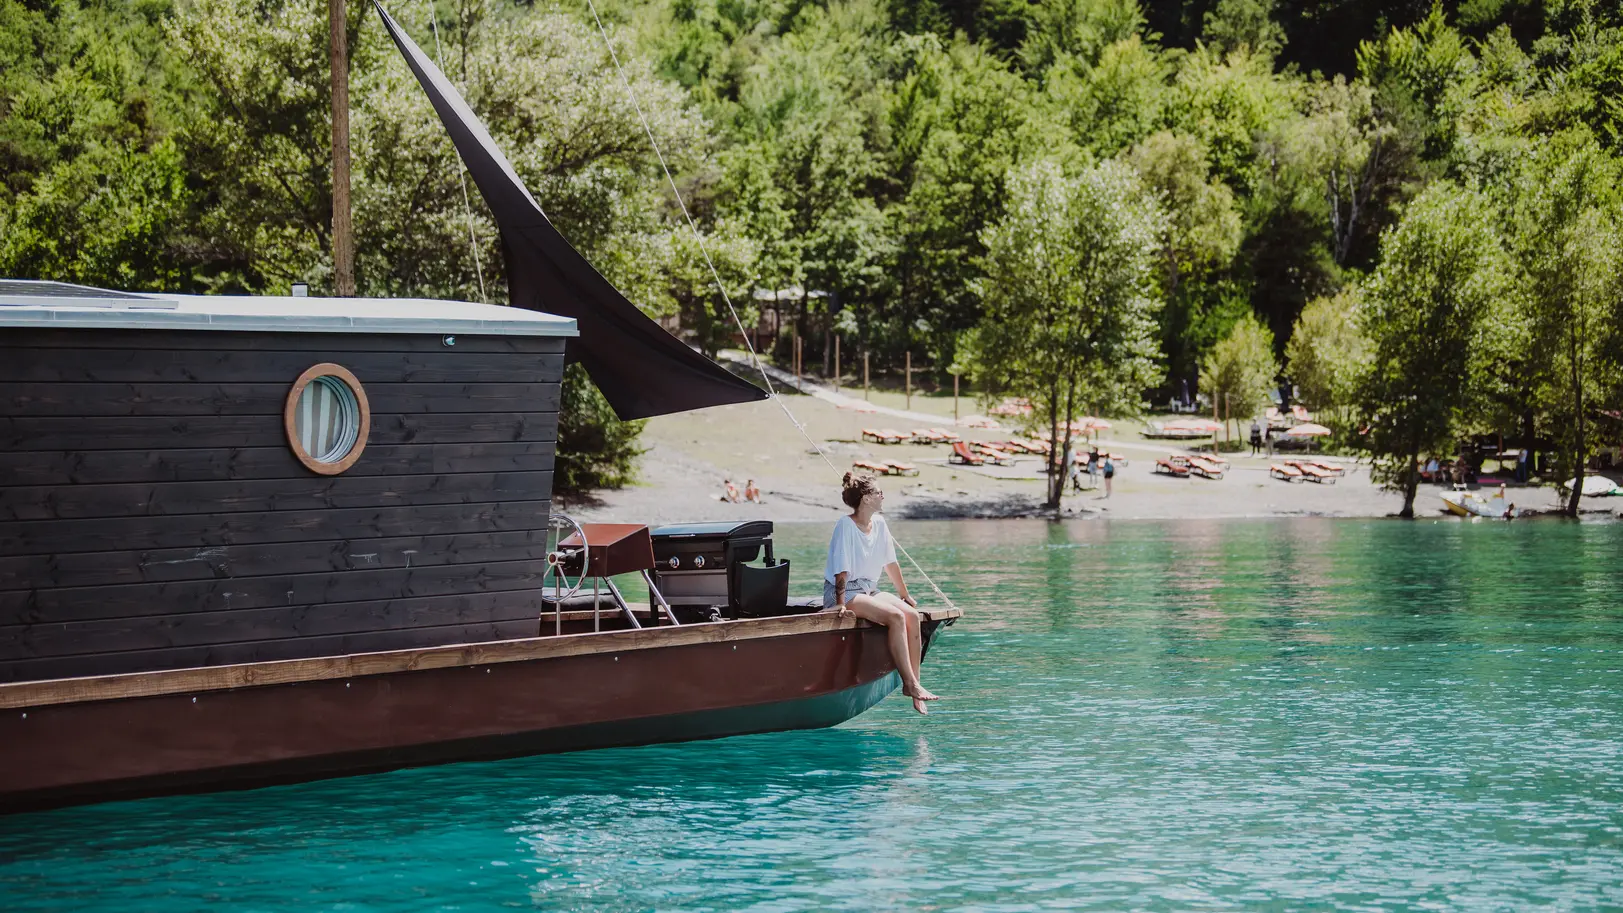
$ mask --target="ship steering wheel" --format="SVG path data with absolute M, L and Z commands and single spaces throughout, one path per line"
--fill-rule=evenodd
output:
M 548 577 L 555 578 L 554 601 L 559 604 L 578 593 L 588 577 L 589 567 L 589 548 L 586 534 L 581 525 L 568 515 L 554 512 L 548 518 L 545 555 L 547 566 L 543 576 L 543 594 Z M 579 545 L 563 545 L 571 537 L 577 538 Z

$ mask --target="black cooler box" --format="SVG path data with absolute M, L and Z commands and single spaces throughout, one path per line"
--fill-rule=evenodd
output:
M 658 528 L 651 532 L 655 561 L 655 586 L 680 617 L 703 618 L 717 614 L 729 618 L 773 616 L 807 611 L 788 607 L 790 561 L 774 559 L 772 548 L 772 522 L 753 519 L 749 521 L 677 524 Z M 764 556 L 761 565 L 750 564 Z

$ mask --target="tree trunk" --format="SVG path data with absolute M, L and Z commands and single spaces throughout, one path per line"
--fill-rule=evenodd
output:
M 1419 476 L 1417 464 L 1419 451 L 1418 439 L 1414 439 L 1407 455 L 1407 462 L 1405 472 L 1404 495 L 1404 503 L 1398 517 L 1413 519 L 1414 515 L 1414 502 L 1416 497 L 1419 480 Z
M 332 111 L 332 205 L 334 294 L 339 297 L 355 296 L 354 259 L 354 246 L 351 216 L 347 34 L 346 0 L 329 0 L 331 105 Z
M 1061 456 L 1059 449 L 1060 445 L 1057 420 L 1058 404 L 1057 392 L 1058 381 L 1056 377 L 1050 384 L 1050 453 L 1048 458 L 1049 472 L 1049 481 L 1048 500 L 1045 506 L 1058 509 L 1058 488 L 1055 481 L 1062 471 L 1062 467 L 1057 461 Z
M 1074 413 L 1074 397 L 1075 379 L 1073 375 L 1067 382 L 1066 406 L 1063 415 L 1067 420 L 1059 464 L 1059 471 L 1055 478 L 1057 482 L 1052 498 L 1056 519 L 1060 516 L 1061 502 L 1069 480 L 1066 470 L 1069 464 L 1072 433 L 1070 424 Z
M 1575 473 L 1572 489 L 1564 513 L 1576 519 L 1582 494 L 1587 450 L 1584 423 L 1584 409 L 1582 388 L 1580 344 L 1576 319 L 1569 329 L 1569 358 L 1573 388 L 1573 399 L 1575 419 L 1573 433 L 1572 457 Z

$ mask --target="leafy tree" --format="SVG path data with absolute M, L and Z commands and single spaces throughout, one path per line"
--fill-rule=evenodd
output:
M 1205 15 L 1202 38 L 1208 44 L 1224 52 L 1245 49 L 1273 59 L 1285 45 L 1285 31 L 1273 18 L 1274 0 L 1219 0 Z
M 1044 73 L 1044 97 L 1051 109 L 1050 117 L 1069 128 L 1071 142 L 1102 157 L 1113 156 L 1156 131 L 1166 118 L 1172 98 L 1167 85 L 1174 71 L 1166 54 L 1137 35 L 1132 35 L 1105 47 L 1095 63 L 1069 56 L 1059 60 Z
M 1230 419 L 1241 421 L 1260 412 L 1269 400 L 1268 393 L 1274 386 L 1280 367 L 1274 355 L 1272 334 L 1255 316 L 1247 315 L 1236 322 L 1228 336 L 1218 342 L 1202 362 L 1200 380 L 1202 389 L 1210 398 L 1226 426 Z
M 1491 335 L 1504 324 L 1496 309 L 1508 294 L 1506 279 L 1510 266 L 1495 228 L 1495 213 L 1482 194 L 1444 182 L 1432 186 L 1412 203 L 1402 222 L 1383 236 L 1381 264 L 1367 283 L 1359 325 L 1371 344 L 1371 360 L 1358 381 L 1359 401 L 1379 476 L 1405 497 L 1400 516 L 1411 518 L 1418 481 L 1417 460 L 1425 453 L 1445 450 L 1455 438 L 1467 406 L 1486 384 L 1489 371 L 1501 358 Z
M 986 391 L 1025 394 L 1047 414 L 1052 449 L 1048 506 L 1058 508 L 1066 483 L 1059 469 L 1070 447 L 1069 422 L 1083 409 L 1112 414 L 1138 409 L 1140 391 L 1157 381 L 1154 317 L 1160 303 L 1155 296 L 1156 257 L 1166 217 L 1129 167 L 1111 160 L 1085 168 L 1077 177 L 1067 177 L 1057 162 L 1046 160 L 1017 168 L 1008 176 L 1009 200 L 1006 216 L 984 232 L 986 276 L 980 288 L 988 310 L 965 352 L 973 375 Z
M 1175 296 L 1184 277 L 1225 267 L 1236 253 L 1242 228 L 1231 190 L 1223 183 L 1210 179 L 1205 150 L 1194 137 L 1162 131 L 1152 135 L 1131 150 L 1126 160 L 1138 171 L 1147 186 L 1159 195 L 1171 218 L 1161 251 L 1166 294 Z
M 175 142 L 183 100 L 191 88 L 183 72 L 162 52 L 166 7 L 64 2 L 31 4 L 0 0 L 0 275 L 56 279 L 128 289 L 198 290 L 190 264 L 200 243 L 187 229 L 193 196 L 184 152 Z
M 1158 193 L 1170 217 L 1161 252 L 1163 293 L 1167 304 L 1161 319 L 1161 343 L 1172 378 L 1192 378 L 1198 357 L 1217 337 L 1227 332 L 1232 320 L 1250 309 L 1242 300 L 1231 315 L 1224 313 L 1224 303 L 1244 297 L 1226 293 L 1222 279 L 1234 260 L 1241 238 L 1241 220 L 1229 186 L 1211 178 L 1204 148 L 1191 136 L 1160 130 L 1129 151 L 1127 158 L 1151 189 Z M 1213 316 L 1228 321 L 1217 327 L 1207 326 Z
M 894 298 L 877 301 L 872 323 L 892 327 L 904 347 L 919 333 L 939 366 L 953 362 L 957 337 L 980 320 L 981 304 L 975 288 L 983 230 L 1003 212 L 1005 176 L 1039 128 L 1026 82 L 983 48 L 956 42 L 944 48 L 933 39 L 920 42 L 911 68 L 888 99 L 891 172 L 903 185 L 902 195 L 885 210 L 888 234 L 895 239 Z
M 1586 464 L 1596 443 L 1591 413 L 1604 394 L 1606 328 L 1623 319 L 1623 225 L 1615 189 L 1623 171 L 1585 132 L 1554 137 L 1527 160 L 1510 191 L 1505 209 L 1507 233 L 1523 285 L 1522 301 L 1530 336 L 1528 365 L 1534 376 L 1536 395 L 1547 423 L 1546 433 L 1558 443 L 1560 476 L 1577 475 L 1566 506 L 1566 513 L 1576 516 Z
M 1366 211 L 1386 172 L 1391 169 L 1389 150 L 1394 130 L 1375 115 L 1372 90 L 1364 83 L 1349 83 L 1339 76 L 1314 86 L 1308 95 L 1305 117 L 1287 126 L 1283 147 L 1292 165 L 1318 183 L 1328 216 L 1333 258 L 1338 265 L 1346 266 L 1359 231 L 1364 227 Z
M 1285 350 L 1289 377 L 1299 389 L 1304 405 L 1325 417 L 1327 423 L 1345 431 L 1356 392 L 1355 384 L 1369 357 L 1369 343 L 1360 329 L 1357 314 L 1361 301 L 1361 289 L 1351 285 L 1336 295 L 1317 298 L 1308 304 L 1298 318 Z
M 1020 49 L 1020 57 L 1030 70 L 1040 71 L 1059 61 L 1074 57 L 1092 64 L 1106 47 L 1140 33 L 1144 22 L 1142 12 L 1136 0 L 1053 0 L 1029 7 L 1025 40 Z
M 635 480 L 635 459 L 644 452 L 636 443 L 644 421 L 621 421 L 578 363 L 567 366 L 562 386 L 554 477 L 554 490 L 566 493 L 576 493 L 601 488 L 619 488 Z

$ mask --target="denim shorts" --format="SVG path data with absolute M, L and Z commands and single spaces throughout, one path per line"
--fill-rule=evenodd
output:
M 876 582 L 870 579 L 847 580 L 845 587 L 845 593 L 847 600 L 854 595 L 870 595 L 879 591 Z M 837 605 L 835 598 L 835 586 L 833 582 L 825 580 L 823 599 L 823 608 L 831 608 Z

